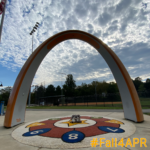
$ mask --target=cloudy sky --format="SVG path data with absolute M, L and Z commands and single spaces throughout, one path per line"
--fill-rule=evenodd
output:
M 40 26 L 34 35 L 34 49 L 35 49 L 48 38 L 57 33 L 67 30 L 81 30 L 94 35 L 100 39 L 105 43 L 116 53 L 123 63 L 130 74 L 131 78 L 134 78 L 140 76 L 145 82 L 145 79 L 150 78 L 150 0 L 106 0 L 31 0 L 8 0 L 7 3 L 1 43 L 0 44 L 0 80 L 4 86 L 13 86 L 17 76 L 23 65 L 31 54 L 32 42 L 32 38 L 29 34 L 36 22 L 40 22 Z M 83 82 L 88 84 L 95 79 L 99 81 L 105 80 L 107 82 L 114 81 L 114 78 L 107 64 L 100 54 L 91 46 L 83 41 L 75 40 L 69 40 L 61 43 L 52 49 L 44 59 L 37 71 L 32 84 L 40 84 L 41 82 L 46 85 L 53 84 L 54 86 L 61 85 L 61 78 L 63 84 L 67 74 L 72 74 L 75 80 L 77 85 L 79 85 Z M 147 3 L 147 8 L 142 8 L 142 2 Z

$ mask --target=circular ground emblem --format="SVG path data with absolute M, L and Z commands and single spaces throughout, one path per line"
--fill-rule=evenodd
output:
M 117 140 L 128 137 L 134 133 L 136 129 L 134 125 L 128 121 L 124 120 L 116 119 L 108 117 L 85 116 L 81 116 L 81 122 L 77 123 L 72 123 L 71 116 L 67 116 L 69 117 L 48 118 L 48 119 L 41 120 L 34 122 L 28 123 L 20 127 L 13 131 L 12 135 L 13 137 L 14 138 L 20 142 L 30 145 L 41 147 L 54 148 L 73 148 L 90 147 L 90 141 L 94 138 L 106 138 L 106 140 L 110 140 L 113 138 L 117 138 Z

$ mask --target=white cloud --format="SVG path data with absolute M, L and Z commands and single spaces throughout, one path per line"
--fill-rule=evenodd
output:
M 40 25 L 34 36 L 34 49 L 37 47 L 48 38 L 57 33 L 66 30 L 76 29 L 77 30 L 82 30 L 93 34 L 99 38 L 112 48 L 123 62 L 132 76 L 141 76 L 144 78 L 149 76 L 148 68 L 139 71 L 139 67 L 135 66 L 136 60 L 144 64 L 150 65 L 150 61 L 146 62 L 144 53 L 141 52 L 145 49 L 145 53 L 149 53 L 148 49 L 150 45 L 148 41 L 150 37 L 149 27 L 148 23 L 150 5 L 146 10 L 141 7 L 142 1 L 132 0 L 114 0 L 110 1 L 96 0 L 88 0 L 84 1 L 76 0 L 27 0 L 14 0 L 7 3 L 6 13 L 5 17 L 2 40 L 2 44 L 0 46 L 0 61 L 1 65 L 13 71 L 21 70 L 20 69 L 31 53 L 31 45 L 32 47 L 31 37 L 29 34 L 36 22 L 40 22 Z M 89 80 L 93 78 L 103 79 L 109 81 L 114 79 L 110 71 L 102 72 L 98 69 L 108 67 L 102 57 L 87 43 L 77 40 L 70 40 L 59 44 L 46 56 L 38 69 L 34 82 L 39 83 L 44 80 L 48 83 L 52 84 L 60 80 L 60 76 L 57 72 L 65 72 L 66 74 L 75 73 L 75 80 Z M 82 74 L 74 68 L 74 72 L 72 67 L 76 67 L 83 70 L 84 74 Z M 140 43 L 144 43 L 141 47 L 135 46 Z M 81 65 L 82 60 L 85 65 Z M 147 60 L 149 60 L 150 55 L 148 56 Z

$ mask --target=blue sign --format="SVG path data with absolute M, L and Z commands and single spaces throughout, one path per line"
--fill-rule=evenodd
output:
M 98 128 L 103 131 L 113 133 L 121 133 L 125 132 L 123 129 L 114 127 L 104 126 L 99 126 Z
M 4 101 L 1 101 L 0 104 L 0 115 L 4 115 Z
M 81 142 L 84 138 L 85 136 L 82 132 L 78 131 L 77 131 L 73 130 L 75 131 L 70 131 L 62 135 L 64 136 L 61 137 L 64 142 L 70 143 L 74 143 Z
M 33 136 L 43 134 L 51 130 L 50 128 L 43 128 L 45 129 L 32 130 L 34 131 L 27 132 L 22 135 L 23 136 Z

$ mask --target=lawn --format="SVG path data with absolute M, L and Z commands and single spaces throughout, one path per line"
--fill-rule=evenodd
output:
M 143 114 L 150 115 L 150 113 L 145 113 Z
M 107 107 L 93 106 L 37 106 L 33 107 L 27 107 L 25 108 L 32 109 L 122 109 L 122 107 Z
M 74 106 L 74 104 L 71 106 L 41 106 L 27 107 L 25 108 L 32 109 L 123 109 L 122 106 L 122 104 L 114 104 L 113 102 L 113 106 L 110 102 L 110 104 L 107 104 L 105 101 L 105 105 L 103 104 L 100 105 L 100 104 L 96 106 L 97 105 L 89 106 L 91 105 L 87 106 L 85 103 L 85 106 Z M 140 98 L 141 106 L 142 104 L 142 109 L 150 109 L 150 98 Z M 6 106 L 5 105 L 4 110 L 6 110 Z
M 122 107 L 112 106 L 109 107 L 109 106 L 102 107 L 98 106 L 37 106 L 33 107 L 25 107 L 28 109 L 124 109 Z M 141 107 L 144 109 L 150 109 L 150 107 Z M 4 109 L 6 112 L 6 107 Z
M 104 108 L 104 106 L 41 106 L 29 107 L 26 108 L 30 109 L 123 109 L 122 106 L 115 105 L 117 106 L 113 105 L 115 106 L 109 105 L 107 107 L 107 104 Z M 144 109 L 150 109 L 150 107 L 144 107 L 146 106 L 142 107 Z
M 141 105 L 149 105 L 149 109 L 150 107 L 150 98 L 140 98 Z
M 115 101 L 112 106 L 112 104 L 107 104 L 105 101 L 105 107 L 104 104 L 99 105 L 95 106 L 97 105 L 90 106 L 86 106 L 86 103 L 85 106 L 40 106 L 32 107 L 28 107 L 26 108 L 33 109 L 123 109 L 122 106 L 122 104 L 115 104 L 114 105 Z M 142 104 L 142 109 L 150 109 L 150 98 L 140 98 L 141 106 Z
M 150 101 L 150 98 L 144 98 L 140 97 L 140 101 L 147 101 L 145 100 Z

